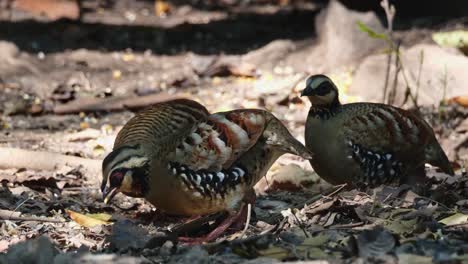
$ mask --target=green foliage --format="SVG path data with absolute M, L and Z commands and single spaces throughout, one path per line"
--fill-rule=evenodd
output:
M 360 31 L 361 31 L 368 34 L 369 37 L 377 39 L 389 40 L 388 36 L 386 34 L 382 33 L 378 33 L 374 31 L 374 30 L 370 28 L 362 22 L 361 21 L 357 21 L 357 25 Z
M 441 32 L 432 34 L 433 39 L 437 44 L 441 46 L 445 46 L 461 48 L 468 46 L 468 31 L 459 30 L 457 31 L 445 32 Z
M 441 32 L 432 34 L 432 39 L 439 45 L 445 47 L 452 47 L 460 49 L 464 54 L 468 55 L 468 31 L 464 30 L 456 30 L 458 31 L 445 32 Z

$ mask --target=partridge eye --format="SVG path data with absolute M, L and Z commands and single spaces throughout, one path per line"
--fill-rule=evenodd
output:
M 119 170 L 112 173 L 109 180 L 110 180 L 110 185 L 112 186 L 116 186 L 120 185 L 122 181 L 124 176 L 124 172 Z
M 326 82 L 325 82 L 321 84 L 315 89 L 315 93 L 319 95 L 324 95 L 328 93 L 331 89 L 331 87 L 330 83 Z

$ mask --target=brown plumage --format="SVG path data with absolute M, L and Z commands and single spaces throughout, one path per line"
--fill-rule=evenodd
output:
M 316 75 L 308 78 L 306 87 L 301 94 L 308 97 L 312 104 L 306 123 L 305 137 L 306 141 L 306 147 L 315 154 L 314 159 L 310 161 L 315 171 L 327 181 L 333 184 L 339 184 L 346 183 L 353 184 L 377 185 L 385 183 L 417 183 L 424 175 L 424 164 L 428 163 L 442 169 L 445 173 L 453 175 L 454 173 L 446 156 L 436 139 L 433 131 L 429 124 L 421 118 L 410 112 L 389 105 L 370 103 L 355 103 L 342 105 L 339 101 L 337 88 L 329 78 L 323 75 Z
M 118 191 L 130 196 L 145 198 L 156 207 L 170 214 L 183 215 L 203 215 L 225 210 L 231 212 L 238 210 L 244 198 L 250 194 L 255 183 L 265 174 L 276 159 L 283 154 L 292 153 L 307 158 L 311 158 L 309 151 L 289 133 L 282 123 L 269 112 L 257 109 L 247 109 L 211 114 L 201 105 L 194 101 L 183 99 L 179 99 L 155 105 L 139 113 L 128 122 L 119 133 L 115 141 L 114 150 L 103 160 L 103 176 L 102 189 L 108 202 Z

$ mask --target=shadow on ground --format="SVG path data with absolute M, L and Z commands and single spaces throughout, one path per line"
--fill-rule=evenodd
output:
M 218 54 L 222 52 L 228 54 L 243 54 L 251 50 L 267 44 L 276 39 L 284 39 L 299 40 L 312 37 L 314 28 L 313 23 L 317 11 L 292 9 L 279 11 L 273 14 L 256 14 L 252 13 L 229 15 L 226 19 L 211 21 L 205 24 L 190 24 L 186 22 L 172 27 L 131 25 L 113 25 L 97 23 L 86 23 L 64 20 L 60 20 L 55 22 L 43 23 L 31 20 L 16 22 L 0 21 L 0 39 L 13 42 L 23 51 L 52 53 L 73 49 L 82 49 L 113 51 L 119 51 L 129 49 L 136 51 L 143 51 L 150 50 L 156 54 L 174 54 L 189 51 L 200 54 Z

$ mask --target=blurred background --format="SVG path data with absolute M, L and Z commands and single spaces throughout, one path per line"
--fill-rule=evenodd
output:
M 274 111 L 302 141 L 303 128 L 309 105 L 298 96 L 308 74 L 327 73 L 338 83 L 343 102 L 366 101 L 385 102 L 408 107 L 432 107 L 449 102 L 466 103 L 468 76 L 467 40 L 468 2 L 460 0 L 448 1 L 406 1 L 350 0 L 314 1 L 292 0 L 203 0 L 190 1 L 109 0 L 1 0 L 0 5 L 0 126 L 4 132 L 0 137 L 0 144 L 74 154 L 99 159 L 110 150 L 116 131 L 135 111 L 153 103 L 181 96 L 200 100 L 212 112 L 244 107 L 259 107 Z M 65 141 L 68 133 L 95 128 L 94 134 L 110 133 L 111 138 L 87 144 Z

